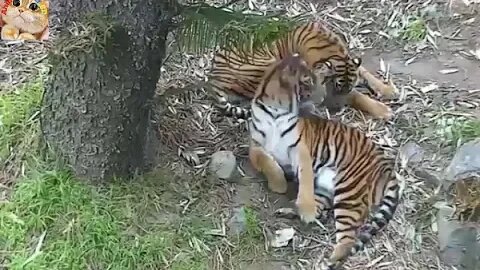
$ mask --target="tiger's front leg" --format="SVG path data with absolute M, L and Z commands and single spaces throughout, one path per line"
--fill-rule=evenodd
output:
M 387 120 L 391 119 L 393 117 L 393 113 L 391 109 L 386 105 L 366 95 L 361 93 L 354 89 L 348 95 L 348 103 L 354 108 L 366 112 L 376 118 Z
M 307 223 L 315 221 L 317 214 L 317 210 L 315 197 L 314 190 L 314 174 L 312 164 L 312 159 L 310 155 L 310 152 L 307 147 L 304 143 L 300 142 L 298 148 L 298 159 L 299 163 L 298 170 L 298 191 L 296 203 L 301 220 Z
M 277 193 L 286 193 L 287 189 L 287 181 L 284 174 L 283 170 L 273 157 L 269 154 L 260 146 L 251 140 L 249 151 L 249 158 L 252 165 L 256 170 L 264 174 L 267 179 L 269 189 Z
M 360 66 L 359 69 L 359 73 L 362 78 L 366 81 L 370 89 L 374 91 L 376 93 L 387 98 L 392 98 L 397 94 L 396 91 L 395 87 L 393 85 L 384 83 L 384 82 L 377 78 L 371 73 L 362 66 Z

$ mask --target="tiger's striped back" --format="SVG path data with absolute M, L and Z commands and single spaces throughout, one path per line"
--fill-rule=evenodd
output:
M 361 58 L 352 58 L 349 54 L 346 46 L 339 36 L 319 22 L 308 22 L 296 28 L 271 44 L 248 53 L 239 51 L 235 49 L 229 50 L 223 50 L 215 54 L 213 61 L 213 68 L 210 73 L 208 85 L 211 89 L 216 100 L 216 105 L 227 115 L 247 119 L 249 115 L 249 110 L 241 106 L 242 102 L 251 100 L 267 68 L 272 64 L 294 53 L 299 53 L 311 69 L 327 62 L 331 65 L 334 72 L 336 90 L 344 94 L 350 92 L 359 79 L 358 69 L 361 64 Z
M 394 160 L 385 156 L 384 152 L 375 143 L 359 130 L 341 123 L 327 120 L 315 115 L 299 116 L 299 75 L 309 69 L 294 54 L 295 61 L 285 58 L 268 71 L 260 84 L 252 103 L 252 116 L 250 122 L 250 133 L 253 142 L 263 148 L 266 153 L 274 158 L 279 165 L 289 174 L 293 174 L 299 183 L 299 196 L 309 197 L 309 192 L 304 190 L 311 189 L 313 203 L 316 207 L 316 216 L 326 209 L 334 209 L 336 243 L 333 253 L 326 262 L 325 269 L 336 269 L 348 257 L 361 250 L 370 239 L 391 220 L 399 201 L 399 188 L 394 169 Z M 310 200 L 298 196 L 297 204 L 302 219 L 308 221 L 305 217 L 305 210 L 298 202 Z M 304 184 L 312 182 L 311 187 Z M 369 213 L 373 214 L 368 218 Z

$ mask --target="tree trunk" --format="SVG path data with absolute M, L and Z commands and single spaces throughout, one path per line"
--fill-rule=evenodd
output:
M 130 177 L 133 173 L 145 170 L 154 152 L 149 145 L 150 128 L 149 123 L 152 100 L 160 73 L 161 62 L 165 53 L 165 42 L 169 29 L 169 22 L 174 10 L 171 0 L 123 0 L 118 2 L 82 0 L 58 0 L 51 11 L 58 20 L 60 27 L 60 34 L 49 56 L 51 67 L 45 89 L 41 121 L 44 138 L 50 147 L 67 161 L 79 178 L 90 179 L 96 181 L 107 180 L 112 177 Z

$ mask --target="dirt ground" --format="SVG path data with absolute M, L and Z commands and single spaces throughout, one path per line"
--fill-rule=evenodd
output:
M 429 201 L 434 194 L 434 189 L 442 179 L 443 169 L 454 154 L 455 146 L 440 132 L 444 127 L 445 118 L 458 123 L 467 119 L 480 119 L 480 41 L 478 5 L 465 6 L 442 1 L 382 1 L 376 4 L 366 1 L 336 2 L 318 4 L 316 16 L 324 19 L 343 30 L 351 41 L 352 51 L 361 55 L 365 66 L 371 71 L 378 71 L 381 58 L 389 68 L 391 77 L 399 92 L 394 100 L 384 100 L 395 112 L 394 119 L 386 123 L 376 120 L 350 109 L 334 117 L 361 129 L 394 154 L 407 142 L 415 142 L 425 150 L 425 157 L 421 163 L 406 167 L 398 166 L 404 189 L 402 204 L 386 230 L 380 233 L 365 251 L 351 259 L 345 264 L 345 269 L 446 269 L 438 259 L 434 209 Z M 260 213 L 262 225 L 266 235 L 278 228 L 294 227 L 297 233 L 292 243 L 282 248 L 270 249 L 267 256 L 256 257 L 252 255 L 242 259 L 245 263 L 232 269 L 316 269 L 318 262 L 331 251 L 332 237 L 332 224 L 327 224 L 327 232 L 317 226 L 305 226 L 298 221 L 279 218 L 274 215 L 275 210 L 284 206 L 292 206 L 293 192 L 288 196 L 281 196 L 269 192 L 260 178 L 255 176 L 245 159 L 247 134 L 244 125 L 221 119 L 211 108 L 203 91 L 196 90 L 165 98 L 168 109 L 161 110 L 163 116 L 159 119 L 161 132 L 171 134 L 162 140 L 179 154 L 179 160 L 187 160 L 195 166 L 194 173 L 204 175 L 210 154 L 218 150 L 233 150 L 240 162 L 240 170 L 246 172 L 247 177 L 240 177 L 233 183 L 219 181 L 217 190 L 218 196 L 212 203 L 224 209 L 228 218 L 234 208 L 244 205 L 250 205 Z M 159 83 L 160 89 L 170 88 L 173 93 L 185 84 L 185 73 L 193 81 L 204 78 L 208 70 L 210 55 L 202 57 L 183 54 L 181 60 L 166 62 L 162 79 Z M 408 18 L 423 18 L 426 36 L 418 40 L 405 40 L 404 36 L 386 38 L 376 33 L 400 33 L 409 27 L 400 24 Z M 310 9 L 310 5 L 297 2 L 277 4 L 274 8 L 287 10 L 291 13 Z M 195 134 L 196 138 L 183 136 L 185 129 Z M 183 69 L 182 76 L 178 75 L 178 69 Z M 254 2 L 259 6 L 271 4 Z M 173 123 L 179 128 L 178 132 L 173 128 Z M 179 161 L 174 166 L 187 163 Z M 224 265 L 218 269 L 230 269 Z

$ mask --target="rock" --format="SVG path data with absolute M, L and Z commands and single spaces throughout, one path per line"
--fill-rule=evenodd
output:
M 227 221 L 227 225 L 229 228 L 229 233 L 234 235 L 238 235 L 244 232 L 246 228 L 245 208 L 243 207 L 236 207 L 238 208 L 234 208 L 232 212 L 232 216 L 228 222 Z
M 419 163 L 423 161 L 424 155 L 425 152 L 423 148 L 417 144 L 413 142 L 408 142 L 400 148 L 400 154 L 402 165 L 402 167 L 404 167 L 408 164 L 417 163 Z
M 471 174 L 480 172 L 480 138 L 475 140 L 471 141 L 464 144 L 458 148 L 456 153 L 450 164 L 447 168 L 445 172 L 446 177 L 445 178 L 446 182 L 442 185 L 446 189 L 451 183 L 456 181 L 467 177 Z
M 475 270 L 480 269 L 480 241 L 477 240 L 477 230 L 475 227 L 462 224 L 455 220 L 451 220 L 450 218 L 454 210 L 451 207 L 443 206 L 439 208 L 437 215 L 438 235 L 440 251 L 440 256 L 444 263 L 450 266 L 454 266 L 459 270 Z
M 211 158 L 210 164 L 210 168 L 211 172 L 215 173 L 218 178 L 227 180 L 232 178 L 236 171 L 236 158 L 232 151 L 218 151 L 213 154 Z

